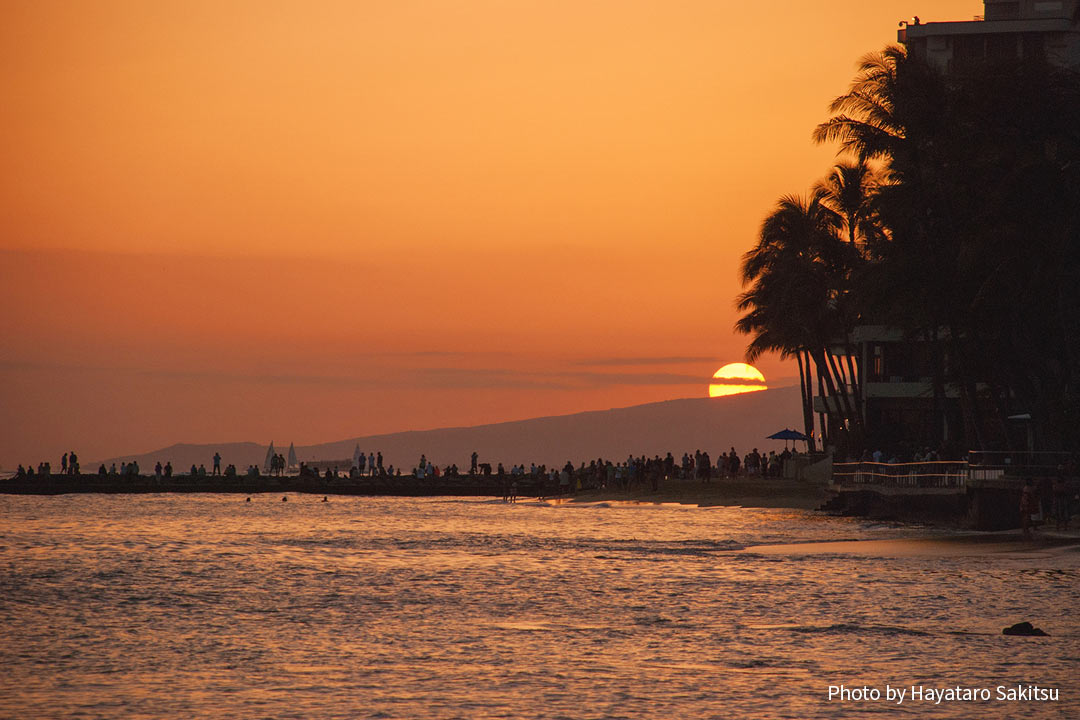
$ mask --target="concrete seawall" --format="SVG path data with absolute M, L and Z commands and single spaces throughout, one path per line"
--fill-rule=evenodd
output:
M 837 495 L 822 509 L 842 514 L 868 517 L 876 519 L 953 525 L 975 530 L 1006 530 L 1020 527 L 1020 501 L 1024 478 L 1009 478 L 1008 480 L 992 483 L 970 483 L 966 487 L 953 489 L 876 487 L 872 486 L 846 487 L 834 485 L 830 488 Z M 1080 487 L 1080 481 L 1073 479 L 1068 482 L 1068 496 L 1074 499 Z M 1039 478 L 1032 478 L 1034 487 L 1038 488 L 1043 484 Z M 1072 513 L 1078 512 L 1077 501 L 1072 500 Z

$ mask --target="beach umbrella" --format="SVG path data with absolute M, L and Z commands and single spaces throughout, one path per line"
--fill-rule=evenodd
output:
M 791 429 L 785 429 L 767 437 L 767 439 L 800 440 L 807 441 L 808 437 L 802 433 Z
M 264 470 L 269 471 L 272 467 L 271 463 L 275 453 L 274 445 L 272 440 L 269 447 L 265 458 L 264 465 Z
M 794 441 L 799 440 L 808 441 L 809 438 L 804 434 L 792 429 L 785 429 L 767 437 L 767 439 L 774 439 L 779 440 L 781 439 L 785 441 L 785 447 L 787 447 L 787 441 Z
M 288 454 L 288 467 L 291 468 L 298 466 L 298 462 L 293 443 L 290 443 Z

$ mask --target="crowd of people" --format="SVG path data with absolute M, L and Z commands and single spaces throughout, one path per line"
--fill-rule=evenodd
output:
M 384 477 L 389 475 L 393 475 L 392 468 L 384 469 L 383 454 L 380 451 L 367 453 L 359 452 L 350 471 L 350 477 Z
M 36 473 L 33 465 L 25 467 L 19 463 L 15 477 L 31 477 L 35 475 L 48 477 L 52 475 L 52 467 L 50 461 L 39 462 L 36 468 Z M 80 468 L 77 454 L 73 451 L 63 454 L 61 461 L 61 474 L 66 475 L 75 475 L 80 474 Z
M 783 474 L 784 463 L 794 455 L 790 450 L 762 453 L 756 448 L 742 456 L 732 447 L 713 461 L 707 451 L 684 452 L 678 461 L 670 452 L 663 456 L 631 455 L 622 461 L 600 458 L 576 466 L 568 460 L 562 467 L 549 467 L 544 464 L 514 464 L 509 469 L 502 463 L 481 462 L 478 451 L 471 454 L 467 476 L 477 478 L 500 493 L 506 502 L 515 502 L 520 492 L 540 498 L 566 496 L 586 490 L 631 491 L 645 489 L 658 490 L 663 482 L 670 480 L 695 480 L 706 484 L 718 479 L 741 477 L 778 477 Z M 1028 479 L 1022 490 L 1020 502 L 1021 526 L 1026 536 L 1035 527 L 1055 522 L 1059 528 L 1067 527 L 1071 516 L 1070 498 L 1065 478 L 1075 476 L 1075 466 L 1070 463 L 1056 478 L 1047 477 L 1037 484 Z M 402 478 L 402 468 L 384 464 L 382 451 L 357 454 L 346 476 L 351 479 L 378 478 Z M 439 466 L 422 454 L 409 475 L 419 481 L 432 481 L 442 478 L 459 478 L 463 476 L 456 463 Z M 942 453 L 923 447 L 903 459 L 880 450 L 865 452 L 862 462 L 886 463 L 939 461 Z M 214 452 L 211 471 L 202 464 L 191 464 L 189 477 L 203 478 L 210 476 L 239 477 L 236 465 L 228 464 L 222 470 L 220 453 Z M 98 476 L 130 478 L 141 477 L 138 460 L 98 467 Z M 299 477 L 333 479 L 342 477 L 336 467 L 327 467 L 322 474 L 317 467 L 300 462 Z M 34 467 L 17 466 L 16 478 L 49 477 L 53 475 L 51 464 L 47 460 Z M 72 450 L 61 457 L 61 475 L 79 475 L 79 459 Z M 172 463 L 158 461 L 154 467 L 154 479 L 160 481 L 174 476 Z M 271 475 L 283 476 L 285 470 L 285 457 L 275 454 L 269 469 Z M 245 478 L 260 478 L 260 467 L 252 463 L 245 471 Z
M 706 451 L 685 452 L 679 462 L 670 452 L 663 456 L 630 456 L 622 462 L 601 458 L 575 466 L 569 460 L 560 468 L 534 463 L 512 465 L 508 471 L 503 463 L 497 463 L 494 471 L 490 463 L 479 462 L 478 452 L 471 454 L 469 475 L 493 479 L 501 489 L 504 500 L 512 503 L 520 491 L 525 490 L 538 497 L 561 496 L 584 490 L 611 489 L 627 491 L 647 486 L 657 491 L 662 481 L 672 479 L 696 479 L 705 484 L 719 478 L 742 476 L 775 477 L 782 473 L 783 463 L 793 455 L 790 451 L 762 453 L 755 448 L 742 457 L 732 448 L 719 456 L 714 464 Z M 423 455 L 411 474 L 418 479 L 461 476 L 456 463 L 440 468 Z
M 560 490 L 603 488 L 629 488 L 644 482 L 657 482 L 664 478 L 696 478 L 706 483 L 716 478 L 739 476 L 776 476 L 781 473 L 783 462 L 791 456 L 791 451 L 761 453 L 755 448 L 743 457 L 732 448 L 713 463 L 708 452 L 684 453 L 678 463 L 670 452 L 665 457 L 629 456 L 623 463 L 599 458 L 576 468 L 569 461 L 560 469 L 534 463 L 513 465 L 508 471 L 501 462 L 493 469 L 491 463 L 480 462 L 478 452 L 471 453 L 468 476 L 507 478 L 507 487 L 515 483 L 536 482 L 538 478 Z M 351 479 L 401 477 L 403 469 L 384 464 L 382 451 L 358 454 L 347 474 Z M 463 476 L 456 463 L 439 466 L 422 454 L 410 475 L 420 480 Z M 234 479 L 239 474 L 234 463 L 222 468 L 220 454 L 215 452 L 212 458 L 212 468 L 209 472 L 203 464 L 192 464 L 188 474 L 192 477 L 222 476 Z M 133 477 L 141 474 L 138 462 L 134 460 L 107 467 L 102 463 L 98 469 L 98 475 L 113 477 Z M 327 467 L 324 474 L 315 466 L 300 462 L 299 473 L 301 477 L 340 477 L 337 468 Z M 63 474 L 79 474 L 78 455 L 73 451 L 64 455 L 61 461 Z M 171 462 L 162 463 L 158 461 L 154 468 L 154 479 L 172 478 L 175 474 Z M 283 476 L 286 468 L 285 458 L 279 454 L 273 456 L 269 470 L 271 475 Z M 36 475 L 52 476 L 50 462 L 38 463 Z M 254 464 L 246 468 L 245 477 L 261 477 L 260 467 Z M 18 465 L 16 477 L 35 476 L 35 470 Z
M 944 447 L 940 449 L 933 449 L 925 447 L 902 447 L 866 449 L 858 459 L 861 462 L 885 463 L 889 464 L 935 462 L 952 460 L 953 453 L 949 453 Z

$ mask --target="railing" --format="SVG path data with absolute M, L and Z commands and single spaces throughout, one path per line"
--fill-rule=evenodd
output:
M 883 487 L 917 489 L 945 488 L 961 490 L 966 488 L 969 482 L 993 481 L 998 480 L 1014 484 L 1029 479 L 1052 477 L 1062 475 L 1075 476 L 1078 457 L 1066 452 L 1007 452 L 971 451 L 966 461 L 942 461 L 903 463 L 882 463 L 868 462 L 838 463 L 833 465 L 832 484 L 844 487 Z
M 1070 452 L 1017 452 L 971 451 L 968 458 L 969 478 L 976 480 L 995 480 L 1008 477 L 1027 478 L 1052 477 L 1075 467 L 1075 459 Z
M 919 489 L 935 489 L 939 488 L 960 489 L 965 488 L 968 475 L 968 463 L 964 461 L 931 461 L 908 463 L 882 463 L 870 462 L 838 463 L 833 466 L 833 484 L 848 487 L 868 486 Z

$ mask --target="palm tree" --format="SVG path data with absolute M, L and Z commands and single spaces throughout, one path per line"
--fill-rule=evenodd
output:
M 877 199 L 879 189 L 885 186 L 876 171 L 864 160 L 845 160 L 836 164 L 825 178 L 814 186 L 813 193 L 821 195 L 823 203 L 843 220 L 843 232 L 852 251 L 853 260 L 857 263 L 852 269 L 853 302 L 847 304 L 853 316 L 845 320 L 844 327 L 853 328 L 856 323 L 855 308 L 863 304 L 858 288 L 867 286 L 867 280 L 862 276 L 866 258 L 879 255 L 881 245 L 887 237 L 878 217 Z M 839 369 L 852 393 L 855 413 L 862 423 L 862 389 L 854 365 L 855 347 L 849 332 L 844 339 L 844 353 L 841 360 L 846 362 L 846 368 L 841 365 Z
M 910 134 L 926 136 L 928 128 L 940 120 L 945 96 L 945 87 L 941 76 L 926 63 L 910 59 L 902 46 L 889 46 L 882 51 L 865 55 L 859 62 L 857 75 L 847 93 L 835 99 L 828 108 L 834 116 L 814 129 L 813 140 L 817 143 L 840 142 L 840 154 L 850 154 L 862 161 L 877 159 L 891 161 L 904 153 L 897 151 Z
M 880 233 L 875 218 L 874 200 L 880 182 L 876 173 L 865 161 L 841 161 L 834 166 L 824 180 L 818 182 L 815 186 L 813 192 L 822 195 L 824 204 L 843 219 L 843 231 L 852 248 L 860 244 L 865 245 Z
M 867 293 L 857 298 L 861 309 L 932 344 L 935 405 L 942 409 L 946 379 L 959 389 L 960 403 L 974 444 L 992 443 L 987 408 L 993 405 L 1002 436 L 1010 407 L 1033 412 L 1044 442 L 1062 446 L 1072 442 L 1060 430 L 1080 415 L 1077 405 L 1080 369 L 1075 332 L 1078 227 L 1078 138 L 1075 119 L 1080 111 L 1080 75 L 1034 63 L 999 65 L 944 79 L 925 63 L 908 56 L 899 46 L 863 57 L 849 91 L 831 103 L 832 118 L 818 126 L 812 135 L 817 142 L 839 142 L 840 150 L 862 161 L 881 161 L 883 179 L 873 191 L 872 214 L 880 224 L 881 236 L 864 236 L 862 251 L 869 262 L 857 280 Z M 858 205 L 840 199 L 847 189 L 855 196 L 857 170 L 851 169 L 842 178 L 834 171 L 821 190 L 833 197 L 825 202 L 844 217 L 848 243 L 859 243 L 859 217 L 842 209 Z
M 736 308 L 745 314 L 736 322 L 735 331 L 753 336 L 745 354 L 751 362 L 764 352 L 777 351 L 784 358 L 796 357 L 799 365 L 806 435 L 813 437 L 813 377 L 811 359 L 830 396 L 837 398 L 844 415 L 856 421 L 853 407 L 836 373 L 835 364 L 830 367 L 828 345 L 842 328 L 844 294 L 851 266 L 852 250 L 839 236 L 844 220 L 824 203 L 825 195 L 816 191 L 806 198 L 795 195 L 784 196 L 763 223 L 758 244 L 744 255 L 741 272 L 744 287 L 749 286 L 737 299 Z
M 835 141 L 841 145 L 838 154 L 852 154 L 858 162 L 838 164 L 822 187 L 845 220 L 849 242 L 856 243 L 861 237 L 864 257 L 869 261 L 854 281 L 859 291 L 857 303 L 865 314 L 901 327 L 911 336 L 928 338 L 934 359 L 934 422 L 937 429 L 943 427 L 945 372 L 941 359 L 947 354 L 959 359 L 966 352 L 957 346 L 959 331 L 940 333 L 941 328 L 959 329 L 956 261 L 957 215 L 948 191 L 956 179 L 942 172 L 942 167 L 962 167 L 955 158 L 944 159 L 958 144 L 949 137 L 952 126 L 947 88 L 943 78 L 928 64 L 908 57 L 904 48 L 894 46 L 864 56 L 848 93 L 833 100 L 829 109 L 836 115 L 816 128 L 812 137 L 818 143 Z M 882 170 L 861 203 L 859 197 L 868 173 L 861 170 L 869 159 L 882 162 Z M 974 408 L 974 398 L 964 398 L 966 409 Z

